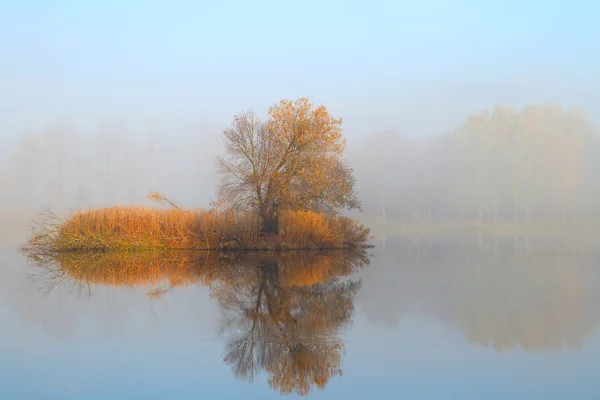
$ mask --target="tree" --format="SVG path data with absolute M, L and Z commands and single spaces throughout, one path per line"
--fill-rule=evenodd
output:
M 314 107 L 308 99 L 302 98 L 295 101 L 284 100 L 270 108 L 268 121 L 263 121 L 252 112 L 236 114 L 232 124 L 224 133 L 226 156 L 217 158 L 217 166 L 222 178 L 218 194 L 218 204 L 228 209 L 255 211 L 261 218 L 265 227 L 277 217 L 277 210 L 309 210 L 334 214 L 344 209 L 360 209 L 361 205 L 355 194 L 353 171 L 342 157 L 346 143 L 342 136 L 342 120 L 333 118 L 324 106 Z

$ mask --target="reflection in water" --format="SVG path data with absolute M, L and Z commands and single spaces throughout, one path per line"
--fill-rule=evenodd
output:
M 201 284 L 210 287 L 212 297 L 218 302 L 224 314 L 222 332 L 228 337 L 224 362 L 230 365 L 236 377 L 251 381 L 260 370 L 268 371 L 270 386 L 284 394 L 294 392 L 305 396 L 313 386 L 323 389 L 333 375 L 341 375 L 341 357 L 345 347 L 339 335 L 341 329 L 350 324 L 354 308 L 354 299 L 360 287 L 360 283 L 353 274 L 370 262 L 364 252 L 297 252 L 285 253 L 253 252 L 226 256 L 213 252 L 181 252 L 125 254 L 103 253 L 84 254 L 70 253 L 49 257 L 29 256 L 38 268 L 33 278 L 43 290 L 48 291 L 61 284 L 73 284 L 79 291 L 84 290 L 91 294 L 95 285 L 128 286 L 147 287 L 147 295 L 154 300 L 166 295 L 175 287 Z
M 368 318 L 389 325 L 397 323 L 410 313 L 424 314 L 446 322 L 462 331 L 471 343 L 493 348 L 499 352 L 520 347 L 527 351 L 558 351 L 564 348 L 579 349 L 596 328 L 600 320 L 600 269 L 598 263 L 600 253 L 596 250 L 574 249 L 570 242 L 566 247 L 562 241 L 505 238 L 465 239 L 422 239 L 416 242 L 410 238 L 388 240 L 385 251 L 374 257 L 374 265 L 365 276 L 360 300 Z
M 227 315 L 224 329 L 232 334 L 233 339 L 228 343 L 225 362 L 231 365 L 237 377 L 252 380 L 255 373 L 263 369 L 269 372 L 269 384 L 283 393 L 295 392 L 306 395 L 313 384 L 323 389 L 332 376 L 341 373 L 340 362 L 343 345 L 335 333 L 351 321 L 354 298 L 359 288 L 359 282 L 330 279 L 318 282 L 308 270 L 308 281 L 302 272 L 297 279 L 290 279 L 292 265 L 264 259 L 254 260 L 252 268 L 243 268 L 244 274 L 232 274 L 236 279 L 215 286 L 214 295 Z M 350 272 L 345 265 L 341 264 L 347 270 L 340 273 Z

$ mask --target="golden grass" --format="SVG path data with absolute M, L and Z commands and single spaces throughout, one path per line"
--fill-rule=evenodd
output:
M 202 210 L 157 209 L 142 207 L 112 207 L 75 212 L 67 220 L 60 220 L 53 214 L 47 215 L 44 222 L 37 221 L 36 228 L 25 247 L 47 252 L 106 250 L 125 251 L 155 249 L 172 249 L 205 250 L 238 248 L 243 249 L 324 249 L 361 247 L 368 238 L 369 230 L 359 225 L 355 221 L 342 217 L 335 217 L 309 212 L 282 212 L 280 219 L 280 233 L 277 237 L 265 238 L 259 236 L 260 225 L 258 216 L 251 213 L 218 212 Z

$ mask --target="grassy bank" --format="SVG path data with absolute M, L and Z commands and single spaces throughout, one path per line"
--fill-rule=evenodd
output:
M 280 232 L 278 236 L 264 237 L 259 236 L 260 223 L 258 217 L 251 213 L 221 213 L 203 210 L 158 209 L 142 207 L 113 207 L 75 212 L 66 219 L 62 219 L 49 212 L 37 219 L 32 234 L 25 247 L 39 252 L 110 251 L 130 251 L 155 249 L 188 250 L 250 250 L 335 249 L 363 247 L 369 236 L 369 230 L 349 218 L 329 216 L 312 212 L 282 212 L 280 216 Z

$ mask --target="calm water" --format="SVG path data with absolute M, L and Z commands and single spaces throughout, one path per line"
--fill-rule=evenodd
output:
M 348 253 L 315 253 L 273 257 L 262 254 L 222 260 L 214 254 L 175 254 L 128 257 L 72 257 L 35 263 L 9 248 L 0 249 L 0 399 L 113 399 L 272 398 L 308 394 L 309 398 L 347 398 L 600 399 L 597 370 L 600 360 L 600 250 L 561 240 L 550 241 L 431 239 L 388 239 L 384 247 L 371 248 L 366 257 Z

